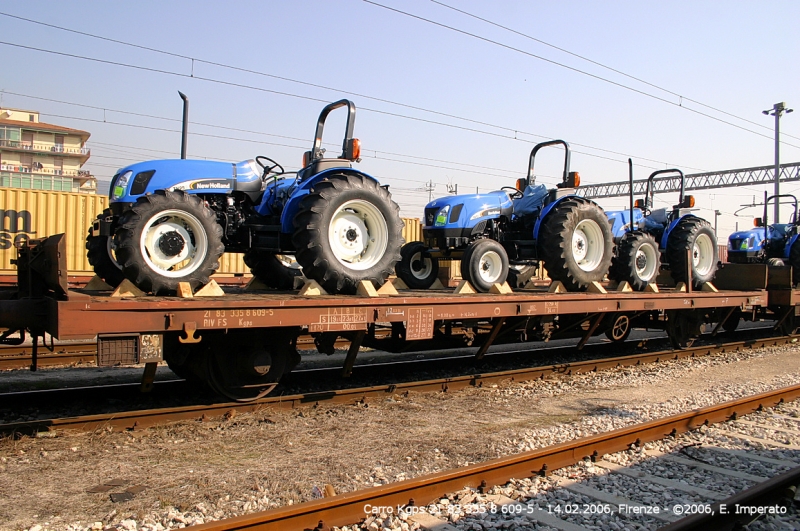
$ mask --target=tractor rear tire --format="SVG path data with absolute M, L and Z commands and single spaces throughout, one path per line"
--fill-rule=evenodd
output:
M 693 282 L 693 286 L 699 288 L 704 284 L 713 280 L 717 269 L 718 255 L 717 241 L 713 230 L 708 222 L 699 218 L 692 218 L 683 219 L 672 231 L 668 238 L 666 250 L 666 257 L 668 261 L 672 278 L 677 282 Z M 690 249 L 692 253 L 691 275 L 687 269 L 687 253 Z
M 424 243 L 415 241 L 405 244 L 400 251 L 401 259 L 396 266 L 396 272 L 398 277 L 411 289 L 429 289 L 438 278 L 439 268 L 439 264 L 438 259 L 431 257 Z
M 223 253 L 222 230 L 213 211 L 205 206 L 201 198 L 181 191 L 158 190 L 154 193 L 139 197 L 134 205 L 122 215 L 115 237 L 117 258 L 126 277 L 143 291 L 158 294 L 164 294 L 176 291 L 180 282 L 188 282 L 194 290 L 208 283 L 212 274 L 219 268 L 219 258 Z
M 117 261 L 113 247 L 113 236 L 108 236 L 94 235 L 90 227 L 86 240 L 87 259 L 92 266 L 96 275 L 105 282 L 113 287 L 118 286 L 125 278 L 121 267 Z M 103 213 L 97 216 L 100 220 L 113 215 L 110 209 L 105 209 Z
M 789 258 L 789 263 L 792 268 L 792 279 L 793 284 L 797 285 L 800 281 L 800 239 L 797 239 L 790 249 Z
M 553 209 L 542 222 L 537 239 L 538 255 L 542 258 L 549 277 L 554 281 L 559 281 L 570 291 L 583 291 L 593 282 L 601 282 L 608 271 L 612 258 L 613 248 L 612 237 L 607 217 L 601 208 L 593 202 L 570 199 L 564 200 Z
M 398 205 L 392 201 L 389 191 L 370 178 L 357 174 L 335 174 L 316 183 L 308 195 L 301 200 L 298 211 L 293 220 L 294 230 L 292 241 L 296 250 L 296 256 L 307 278 L 315 279 L 328 293 L 354 294 L 361 280 L 370 281 L 380 286 L 384 283 L 401 257 L 400 250 L 404 242 L 402 234 L 403 223 L 400 217 Z
M 660 269 L 660 252 L 654 237 L 649 234 L 637 232 L 625 235 L 618 245 L 616 254 L 613 258 L 609 272 L 609 278 L 618 282 L 627 281 L 634 291 L 643 291 L 647 285 L 655 281 Z
M 488 239 L 479 239 L 469 244 L 462 257 L 461 264 L 462 278 L 470 283 L 477 291 L 485 293 L 489 291 L 494 283 L 503 284 L 506 280 L 509 268 L 507 253 L 501 244 L 494 240 Z
M 295 279 L 303 279 L 304 277 L 301 267 L 297 264 L 289 265 L 276 254 L 254 249 L 250 249 L 245 253 L 243 258 L 246 265 L 248 266 L 255 277 L 269 287 L 278 290 L 291 290 L 295 289 Z

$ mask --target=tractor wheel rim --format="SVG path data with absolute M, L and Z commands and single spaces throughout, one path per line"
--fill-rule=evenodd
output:
M 417 279 L 424 280 L 430 276 L 433 268 L 432 259 L 428 257 L 424 257 L 422 252 L 417 252 L 410 258 L 410 268 L 412 276 Z
M 650 281 L 655 277 L 657 272 L 655 267 L 657 256 L 657 251 L 652 245 L 645 243 L 638 248 L 636 252 L 635 263 L 635 268 L 638 278 L 644 281 Z
M 489 251 L 480 256 L 478 271 L 480 278 L 487 283 L 495 283 L 501 275 L 502 271 L 502 260 L 499 254 L 494 251 Z
M 693 267 L 695 272 L 699 275 L 707 275 L 712 270 L 714 263 L 714 258 L 713 243 L 709 235 L 700 233 L 696 238 L 693 245 L 692 253 Z
M 604 252 L 605 242 L 601 228 L 594 220 L 586 219 L 578 223 L 572 235 L 572 253 L 576 263 L 583 271 L 592 271 L 598 267 L 602 261 Z
M 337 209 L 332 218 L 329 228 L 328 237 L 331 248 L 336 259 L 351 270 L 365 270 L 371 268 L 381 260 L 385 253 L 388 246 L 389 234 L 388 224 L 384 216 L 376 206 L 368 201 L 356 199 L 345 202 Z
M 140 247 L 141 253 L 146 263 L 152 270 L 165 277 L 174 278 L 184 277 L 198 269 L 205 259 L 208 251 L 208 238 L 200 220 L 192 214 L 181 210 L 173 209 L 160 212 L 148 219 L 143 228 L 140 240 Z M 169 254 L 164 251 L 161 245 L 165 238 L 178 238 L 182 239 L 182 244 L 175 254 Z

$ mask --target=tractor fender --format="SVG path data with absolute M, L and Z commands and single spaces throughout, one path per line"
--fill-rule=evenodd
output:
M 352 168 L 344 167 L 337 168 L 329 168 L 301 181 L 292 193 L 281 213 L 281 233 L 286 234 L 292 234 L 294 231 L 293 220 L 299 209 L 300 202 L 313 188 L 317 183 L 329 176 L 339 174 L 363 176 L 379 184 L 379 181 L 370 175 Z
M 783 258 L 789 258 L 791 249 L 795 242 L 800 238 L 800 234 L 796 234 L 789 238 L 788 240 L 783 253 Z
M 661 250 L 666 249 L 668 240 L 671 233 L 674 228 L 683 220 L 688 218 L 692 218 L 703 219 L 693 214 L 685 214 L 674 220 L 670 223 L 664 232 L 661 239 L 660 244 Z
M 568 195 L 557 199 L 544 207 L 541 212 L 535 223 L 533 231 L 533 239 L 537 240 L 542 222 L 553 209 L 559 204 L 565 200 L 568 199 L 574 200 L 583 203 L 593 203 L 593 202 L 583 197 L 575 195 Z

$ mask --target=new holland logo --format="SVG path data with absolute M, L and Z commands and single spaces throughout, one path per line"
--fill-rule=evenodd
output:
M 217 190 L 222 189 L 233 189 L 233 180 L 229 179 L 199 179 L 201 180 L 184 181 L 186 182 L 179 183 L 170 188 L 173 190 L 200 190 L 213 189 Z
M 14 246 L 18 246 L 29 239 L 37 233 L 32 230 L 32 217 L 30 212 L 26 210 L 18 211 L 10 209 L 6 210 L 0 209 L 0 240 L 0 249 L 8 249 Z

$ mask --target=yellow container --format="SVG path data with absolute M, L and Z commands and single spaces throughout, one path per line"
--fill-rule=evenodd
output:
M 403 236 L 406 242 L 422 241 L 422 236 L 421 221 L 416 218 L 401 218 L 405 225 L 403 229 Z
M 18 256 L 14 245 L 30 239 L 46 237 L 64 232 L 67 236 L 67 263 L 69 274 L 74 275 L 94 274 L 86 258 L 85 239 L 89 227 L 95 218 L 107 206 L 108 198 L 100 195 L 8 188 L 0 188 L 0 275 L 16 275 L 16 268 L 10 262 Z

